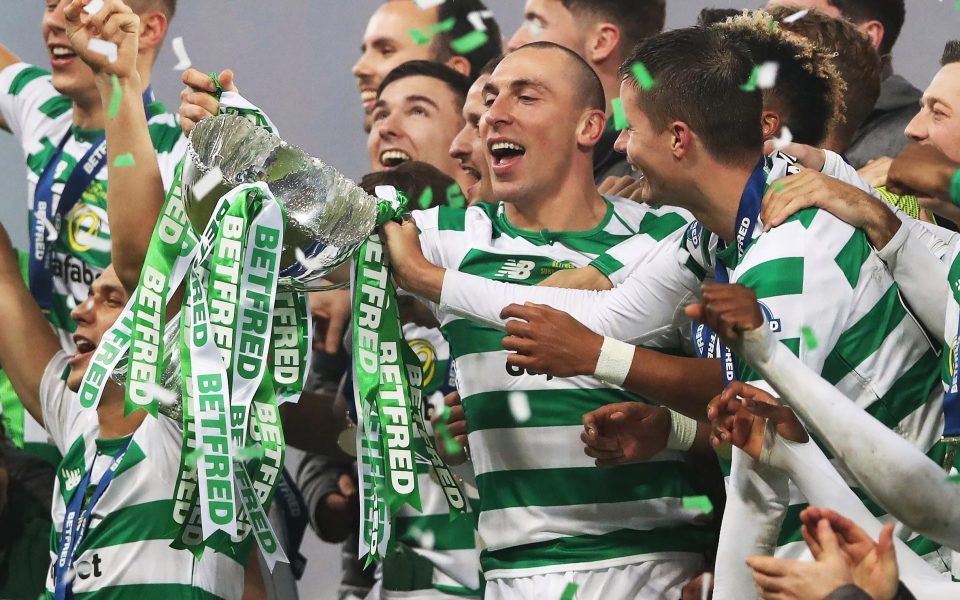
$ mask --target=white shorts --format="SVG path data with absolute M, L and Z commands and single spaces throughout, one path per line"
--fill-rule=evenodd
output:
M 577 585 L 576 600 L 679 600 L 683 586 L 699 574 L 702 569 L 702 561 L 698 559 L 680 559 L 676 560 L 657 560 L 606 569 L 545 574 L 527 577 L 495 579 L 487 582 L 484 600 L 558 600 L 570 582 Z

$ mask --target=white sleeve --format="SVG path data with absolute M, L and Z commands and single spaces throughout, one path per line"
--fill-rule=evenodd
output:
M 817 445 L 813 442 L 801 443 L 790 442 L 772 433 L 772 428 L 768 426 L 762 459 L 770 465 L 787 472 L 812 507 L 828 508 L 850 519 L 862 528 L 874 539 L 878 538 L 883 525 L 866 507 L 849 487 Z M 895 536 L 894 541 L 901 580 L 920 597 L 955 597 L 960 590 L 960 583 L 949 582 L 912 550 L 900 539 Z M 892 465 L 874 455 L 873 459 L 887 471 L 887 481 L 898 478 L 888 470 Z M 926 511 L 936 504 L 926 498 Z M 906 487 L 900 489 L 900 495 L 911 495 Z M 942 471 L 940 478 L 942 486 L 952 485 L 945 482 Z M 958 492 L 952 500 L 955 504 L 960 497 Z M 868 454 L 867 445 L 860 452 Z M 932 594 L 936 591 L 946 595 Z
M 859 174 L 855 168 L 848 163 L 838 154 L 829 150 L 824 150 L 825 154 L 825 162 L 821 172 L 824 174 L 856 187 L 878 199 L 883 200 L 879 192 L 867 183 L 863 177 Z
M 537 303 L 549 305 L 569 314 L 595 332 L 634 344 L 639 344 L 675 330 L 678 321 L 686 321 L 683 311 L 685 302 L 699 290 L 699 280 L 681 265 L 677 256 L 677 248 L 672 247 L 654 257 L 640 269 L 636 269 L 620 287 L 601 292 L 530 286 L 498 282 L 448 269 L 443 282 L 440 305 L 442 310 L 503 330 L 505 321 L 499 316 L 503 308 L 511 304 Z
M 41 380 L 39 396 L 44 427 L 62 455 L 66 452 L 72 440 L 67 439 L 73 415 L 71 414 L 75 397 L 74 393 L 68 389 L 64 375 L 67 368 L 68 355 L 62 349 L 52 357 L 45 370 Z
M 747 557 L 755 555 L 772 555 L 775 549 L 782 523 L 789 501 L 788 479 L 784 473 L 768 466 L 759 464 L 738 448 L 734 448 L 726 502 L 720 534 L 715 567 L 714 600 L 737 600 L 756 597 L 756 589 L 750 568 L 745 563 Z
M 915 531 L 953 548 L 960 548 L 960 486 L 947 482 L 944 471 L 912 444 L 872 417 L 802 363 L 784 346 L 776 342 L 767 332 L 766 325 L 746 333 L 738 353 L 774 388 L 786 405 L 790 406 L 855 478 L 866 492 L 891 514 Z
M 927 329 L 940 340 L 945 340 L 945 319 L 950 293 L 948 277 L 949 266 L 936 254 L 941 249 L 937 246 L 931 247 L 931 242 L 940 239 L 924 228 L 911 226 L 906 220 L 894 236 L 878 254 L 890 270 L 894 279 L 910 307 Z M 915 234 L 917 230 L 929 233 L 923 240 Z M 918 221 L 905 217 L 911 221 L 918 224 Z

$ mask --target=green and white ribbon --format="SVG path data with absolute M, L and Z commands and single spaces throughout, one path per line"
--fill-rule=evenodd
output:
M 356 256 L 353 277 L 354 302 L 353 309 L 353 367 L 358 410 L 358 454 L 360 458 L 362 523 L 361 553 L 368 556 L 367 563 L 384 558 L 389 543 L 391 517 L 404 504 L 421 511 L 414 446 L 414 427 L 424 440 L 429 455 L 443 484 L 451 514 L 457 515 L 465 510 L 465 503 L 461 491 L 438 455 L 422 419 L 422 370 L 419 360 L 403 337 L 395 288 L 379 234 L 373 234 L 361 245 Z M 377 193 L 383 200 L 378 206 L 378 226 L 402 213 L 406 206 L 406 199 L 391 188 L 377 188 Z

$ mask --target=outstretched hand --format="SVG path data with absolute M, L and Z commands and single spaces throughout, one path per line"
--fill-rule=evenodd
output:
M 781 406 L 773 396 L 758 388 L 742 382 L 734 381 L 725 388 L 723 392 L 712 400 L 708 406 L 708 417 L 712 424 L 711 443 L 715 446 L 728 442 L 741 449 L 756 460 L 760 460 L 763 448 L 766 425 L 770 422 L 774 423 L 776 433 L 786 439 L 797 442 L 805 442 L 810 438 L 801 422 L 789 408 Z
M 584 430 L 581 434 L 581 441 L 585 444 L 584 453 L 594 459 L 597 467 L 607 467 L 649 459 L 666 448 L 671 426 L 671 417 L 667 409 L 638 402 L 627 402 L 606 405 L 583 416 Z
M 64 9 L 67 36 L 75 52 L 96 74 L 121 78 L 126 78 L 137 75 L 137 59 L 139 46 L 140 18 L 121 0 L 105 0 L 103 7 L 92 16 L 83 9 L 93 0 L 71 0 Z M 97 51 L 97 45 L 105 42 L 109 47 L 104 49 L 108 54 Z M 109 45 L 116 46 L 116 57 L 108 56 L 112 51 Z

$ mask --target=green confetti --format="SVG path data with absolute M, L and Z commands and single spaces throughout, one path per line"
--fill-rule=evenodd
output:
M 776 27 L 777 25 L 777 21 L 773 18 L 771 17 L 768 22 L 768 29 L 769 31 L 773 31 Z
M 466 204 L 466 200 L 460 187 L 458 184 L 454 183 L 446 189 L 447 205 L 452 208 L 461 208 Z
M 113 166 L 118 167 L 132 167 L 136 165 L 135 159 L 131 153 L 125 153 L 125 154 L 118 155 L 114 161 Z
M 488 41 L 488 35 L 485 31 L 473 30 L 465 35 L 452 41 L 450 45 L 451 49 L 457 54 L 464 55 L 469 53 L 483 45 Z
M 254 459 L 261 459 L 264 455 L 264 447 L 257 445 L 253 446 L 245 447 L 236 450 L 236 456 L 246 461 Z
M 444 404 L 442 410 L 439 414 L 440 419 L 434 429 L 443 442 L 446 452 L 453 456 L 457 456 L 463 453 L 463 449 L 460 444 L 456 441 L 450 433 L 447 425 L 450 413 L 450 408 Z
M 625 114 L 623 102 L 621 98 L 614 98 L 611 102 L 615 129 L 618 131 L 628 128 L 630 125 Z
M 695 510 L 700 510 L 705 513 L 713 512 L 713 504 L 707 496 L 690 496 L 683 498 L 683 508 Z
M 432 188 L 428 186 L 424 190 L 420 196 L 418 200 L 418 204 L 421 209 L 425 210 L 431 206 L 433 201 L 433 195 Z
M 655 81 L 643 63 L 637 62 L 632 65 L 631 68 L 634 77 L 643 91 L 648 91 L 655 86 Z
M 122 92 L 118 78 L 115 74 L 111 76 L 112 78 L 112 95 L 108 111 L 108 116 L 112 119 L 117 116 L 122 97 Z
M 948 482 L 956 484 L 960 484 L 960 473 L 957 474 L 953 475 L 952 475 L 947 478 Z M 960 2 L 958 2 L 958 9 L 960 9 Z
M 456 17 L 451 17 L 443 21 L 431 25 L 427 28 L 431 33 L 435 33 L 446 32 L 451 31 L 456 25 Z
M 773 184 L 775 192 L 779 193 L 783 191 L 785 187 L 785 185 L 778 181 Z
M 425 45 L 431 43 L 432 36 L 424 34 L 423 32 L 417 29 L 410 29 L 409 33 L 414 42 L 418 45 Z
M 762 66 L 758 65 L 754 67 L 749 79 L 746 83 L 740 86 L 740 90 L 747 92 L 752 92 L 757 90 L 758 84 L 758 79 L 761 67 Z
M 189 452 L 184 456 L 183 461 L 186 466 L 191 469 L 195 467 L 198 460 L 202 457 L 204 453 L 202 448 L 198 448 Z
M 805 343 L 808 349 L 812 350 L 816 349 L 819 345 L 819 343 L 811 328 L 804 325 L 801 330 L 802 335 Z
M 560 598 L 560 600 L 575 600 L 578 588 L 578 584 L 571 582 L 570 581 L 564 589 Z

